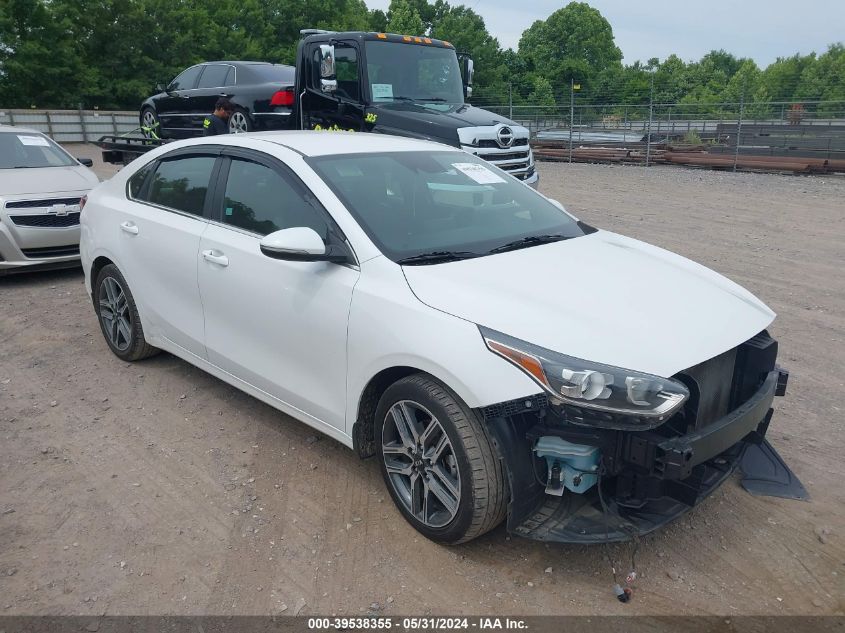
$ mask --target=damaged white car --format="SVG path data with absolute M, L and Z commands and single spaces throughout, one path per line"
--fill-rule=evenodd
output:
M 123 360 L 139 360 L 163 348 L 379 462 L 389 492 L 403 516 L 427 538 L 452 543 L 471 540 L 506 520 L 512 533 L 550 541 L 587 542 L 621 540 L 653 530 L 697 504 L 735 469 L 744 444 L 762 441 L 771 417 L 773 396 L 784 393 L 787 374 L 775 366 L 777 343 L 765 332 L 775 314 L 743 288 L 706 268 L 656 247 L 588 226 L 524 184 L 478 158 L 438 144 L 378 135 L 287 132 L 178 141 L 144 155 L 91 193 L 83 210 L 81 251 L 87 286 L 108 347 Z

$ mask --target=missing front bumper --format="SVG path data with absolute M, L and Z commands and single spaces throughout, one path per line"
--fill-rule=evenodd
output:
M 784 392 L 787 374 L 779 369 L 771 370 L 756 392 L 741 406 L 703 429 L 683 436 L 667 439 L 651 433 L 616 432 L 613 436 L 603 435 L 607 451 L 614 451 L 619 471 L 612 477 L 602 480 L 586 494 L 566 494 L 561 497 L 548 496 L 537 477 L 531 455 L 531 439 L 512 417 L 489 417 L 488 421 L 508 473 L 511 496 L 508 518 L 508 531 L 534 540 L 576 543 L 593 543 L 623 541 L 652 531 L 677 518 L 694 507 L 715 490 L 738 466 L 745 445 L 763 442 L 771 418 L 773 397 Z

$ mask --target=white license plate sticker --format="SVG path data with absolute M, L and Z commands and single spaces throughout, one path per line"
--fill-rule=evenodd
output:
M 504 179 L 483 165 L 475 163 L 453 163 L 453 167 L 463 173 L 478 184 L 483 184 L 505 183 Z
M 43 137 L 39 136 L 32 136 L 18 135 L 18 139 L 23 145 L 32 146 L 42 146 L 49 147 L 49 143 L 47 139 Z

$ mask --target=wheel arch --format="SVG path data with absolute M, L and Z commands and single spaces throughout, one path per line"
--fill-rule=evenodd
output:
M 353 448 L 362 459 L 374 456 L 377 448 L 374 435 L 375 412 L 381 397 L 390 386 L 399 380 L 413 374 L 421 374 L 438 381 L 466 402 L 471 399 L 466 386 L 462 384 L 446 370 L 440 371 L 433 367 L 424 367 L 425 363 L 415 364 L 397 364 L 386 367 L 375 373 L 366 383 L 359 395 L 355 412 L 355 421 L 352 428 Z

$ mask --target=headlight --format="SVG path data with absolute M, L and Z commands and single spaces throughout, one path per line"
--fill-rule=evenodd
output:
M 649 418 L 651 422 L 660 422 L 676 412 L 690 395 L 686 386 L 675 380 L 579 359 L 549 350 L 483 327 L 478 326 L 489 350 L 507 360 L 527 374 L 555 399 L 580 408 L 597 410 L 619 415 Z

